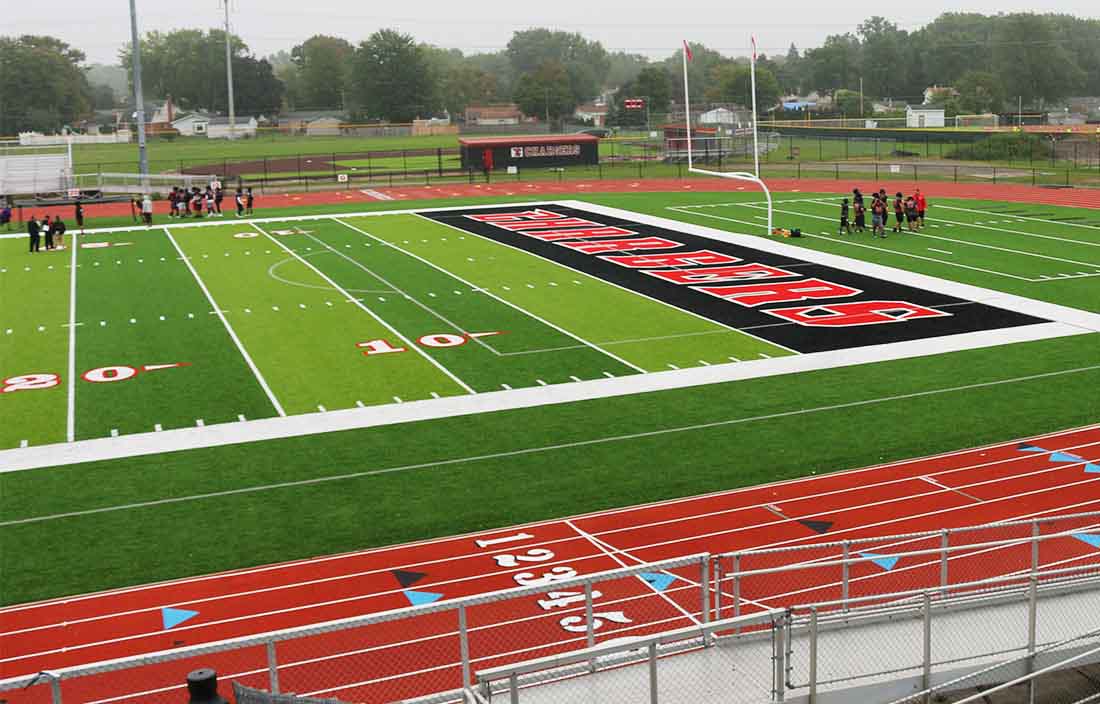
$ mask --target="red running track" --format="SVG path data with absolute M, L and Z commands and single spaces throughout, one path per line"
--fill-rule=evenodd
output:
M 264 216 L 267 209 L 389 200 L 402 201 L 434 198 L 508 196 L 529 195 L 533 198 L 562 197 L 591 193 L 666 192 L 711 192 L 754 191 L 757 187 L 733 180 L 718 178 L 693 178 L 689 179 L 621 179 L 520 183 L 507 181 L 489 184 L 446 184 L 435 186 L 409 186 L 305 192 L 276 191 L 257 196 L 257 216 Z M 847 193 L 853 185 L 865 185 L 864 192 L 875 192 L 881 187 L 892 193 L 900 190 L 907 193 L 918 187 L 930 198 L 962 198 L 1089 208 L 1100 208 L 1100 189 L 1057 189 L 1015 184 L 961 184 L 931 181 L 922 182 L 900 179 L 878 181 L 852 178 L 839 180 L 817 179 L 776 179 L 766 181 L 773 192 Z M 98 217 L 124 217 L 132 214 L 127 202 L 87 206 L 87 226 L 95 228 L 94 219 Z M 49 214 L 71 219 L 72 207 L 42 209 L 33 213 L 39 216 Z M 159 225 L 169 221 L 166 202 L 156 202 L 154 206 Z M 229 212 L 224 219 L 229 223 L 234 216 Z M 28 208 L 23 215 L 32 214 Z
M 801 545 L 1100 510 L 1100 425 L 1026 440 L 1043 451 L 1021 449 L 1018 441 L 873 467 L 450 538 L 291 562 L 0 609 L 0 678 L 14 676 L 407 607 L 412 599 L 403 588 L 451 599 L 514 587 L 546 573 L 584 574 L 699 553 Z M 461 686 L 454 611 L 286 641 L 277 647 L 281 690 L 337 697 L 349 701 L 388 701 Z M 475 670 L 584 646 L 584 604 L 541 604 L 564 596 L 547 594 L 476 606 L 469 610 L 470 644 Z M 222 678 L 267 687 L 267 661 L 263 646 L 65 681 L 65 702 L 179 702 L 185 673 L 201 665 L 216 667 Z M 698 568 L 671 570 L 672 582 L 661 591 L 635 577 L 597 584 L 596 615 L 606 614 L 597 633 L 599 641 L 689 625 L 701 614 Z M 816 569 L 742 581 L 742 612 L 838 597 L 836 570 Z M 907 557 L 888 570 L 869 562 L 851 567 L 852 596 L 924 587 L 940 569 L 936 558 Z M 950 558 L 953 583 L 1010 573 L 1028 566 L 1030 547 L 975 549 Z M 1100 549 L 1070 536 L 1042 543 L 1043 565 L 1076 565 L 1100 561 Z M 833 549 L 758 555 L 743 570 L 840 557 Z M 47 685 L 2 694 L 12 704 L 49 702 Z M 939 546 L 911 539 L 873 546 L 879 554 Z M 162 607 L 196 611 L 197 615 L 167 630 L 162 622 Z M 1022 527 L 1011 536 L 1002 529 L 965 534 L 968 543 L 1029 535 Z M 1100 533 L 1100 517 L 1057 527 Z M 828 530 L 821 534 L 799 521 L 828 522 Z

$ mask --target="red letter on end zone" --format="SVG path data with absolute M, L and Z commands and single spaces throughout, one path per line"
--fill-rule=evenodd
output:
M 798 274 L 758 263 L 750 263 L 741 265 L 708 267 L 682 270 L 678 269 L 662 270 L 650 270 L 643 273 L 679 284 L 717 283 L 726 281 L 749 280 L 756 280 L 797 276 Z
M 845 297 L 861 294 L 860 290 L 814 278 L 792 282 L 779 282 L 767 284 L 749 284 L 737 286 L 697 287 L 701 291 L 747 307 L 754 307 L 768 303 L 791 302 L 810 299 Z
M 543 231 L 522 231 L 522 235 L 545 241 L 555 241 L 567 239 L 582 239 L 598 237 L 622 237 L 637 234 L 633 231 L 613 226 L 601 226 L 592 228 Z
M 900 301 L 871 301 L 820 305 L 768 310 L 763 312 L 797 323 L 804 326 L 833 327 L 858 326 L 902 322 L 918 319 L 951 316 L 947 312 Z
M 658 237 L 647 237 L 643 238 L 620 240 L 612 240 L 600 242 L 561 242 L 559 245 L 589 254 L 598 254 L 604 252 L 667 249 L 684 246 L 680 243 Z
M 625 256 L 602 256 L 601 258 L 625 267 L 634 268 L 648 268 L 677 266 L 732 264 L 742 260 L 739 258 L 707 250 L 681 253 Z

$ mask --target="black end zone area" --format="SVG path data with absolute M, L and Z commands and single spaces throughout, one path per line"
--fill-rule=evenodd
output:
M 958 298 L 846 270 L 674 230 L 550 203 L 536 206 L 513 206 L 422 212 L 422 216 L 492 240 L 528 252 L 738 330 L 803 353 L 829 351 L 1037 324 L 1049 321 L 1021 313 Z M 766 304 L 753 308 L 718 298 L 688 286 L 659 279 L 595 256 L 472 219 L 467 215 L 520 212 L 537 208 L 635 232 L 640 236 L 661 237 L 683 245 L 661 253 L 686 252 L 704 249 L 738 258 L 747 263 L 758 263 L 789 270 L 799 278 L 815 278 L 860 290 L 858 295 L 793 303 Z M 794 306 L 868 301 L 902 301 L 945 312 L 951 315 L 861 326 L 818 327 L 789 322 L 764 311 Z M 721 285 L 752 284 L 752 279 Z

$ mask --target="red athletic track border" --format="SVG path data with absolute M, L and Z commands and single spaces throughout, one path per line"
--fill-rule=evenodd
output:
M 641 179 L 518 183 L 508 181 L 489 184 L 453 184 L 365 189 L 398 201 L 437 198 L 529 195 L 536 198 L 594 193 L 755 191 L 756 187 L 735 180 L 716 178 L 693 178 L 689 179 Z M 1089 208 L 1100 208 L 1100 189 L 1060 189 L 1011 184 L 961 184 L 930 181 L 889 180 L 876 182 L 872 179 L 848 178 L 840 180 L 814 179 L 776 179 L 766 181 L 772 192 L 840 193 L 849 191 L 853 185 L 862 186 L 865 192 L 877 191 L 881 187 L 892 193 L 900 190 L 907 193 L 918 187 L 930 198 L 961 198 Z M 264 215 L 264 209 L 379 201 L 376 196 L 366 194 L 357 188 L 304 193 L 281 191 L 258 196 L 257 214 Z M 132 213 L 126 202 L 88 206 L 86 210 L 87 225 L 92 228 L 97 217 L 124 217 Z M 72 207 L 35 210 L 34 215 L 58 215 L 71 220 Z M 159 226 L 176 221 L 167 218 L 165 202 L 154 203 Z M 229 223 L 235 216 L 228 209 L 224 220 Z M 24 217 L 29 217 L 34 209 L 24 208 Z
M 569 566 L 582 574 L 685 555 L 891 535 L 1008 520 L 1100 510 L 1100 474 L 1085 472 L 1086 462 L 1100 462 L 1100 424 L 1027 440 L 1030 444 L 1074 454 L 1079 459 L 1053 461 L 1049 453 L 1021 451 L 1017 441 L 861 469 L 462 536 L 286 563 L 0 609 L 0 678 L 400 608 L 409 604 L 391 570 L 402 569 L 426 574 L 410 588 L 456 598 L 517 586 L 516 574 Z M 454 612 L 290 641 L 279 646 L 279 663 L 310 660 L 309 666 L 280 668 L 283 691 L 318 692 L 356 702 L 405 697 L 460 686 Z M 583 622 L 583 607 L 544 610 L 530 597 L 470 609 L 471 649 L 478 669 L 583 645 L 584 636 L 566 632 L 559 621 L 570 614 Z M 66 701 L 178 701 L 185 672 L 203 664 L 249 684 L 266 686 L 266 659 L 261 647 L 65 682 Z M 633 623 L 607 625 L 598 632 L 603 639 L 689 625 L 699 606 L 698 572 L 687 568 L 673 571 L 678 579 L 661 594 L 634 577 L 600 585 L 599 610 L 621 610 Z M 771 578 L 742 581 L 743 610 L 838 597 L 835 572 L 823 568 Z M 889 572 L 868 563 L 851 567 L 852 596 L 924 586 L 939 569 L 936 559 L 905 558 Z M 1031 550 L 972 551 L 951 558 L 953 582 L 967 581 L 1026 568 Z M 1100 551 L 1070 537 L 1043 543 L 1042 564 L 1061 565 L 1100 560 Z M 834 559 L 841 555 L 825 549 L 760 557 L 742 568 L 757 569 L 791 561 Z M 548 560 L 501 568 L 493 556 L 539 548 L 554 553 Z M 170 630 L 162 629 L 160 608 L 167 606 L 198 611 L 200 615 Z M 48 686 L 3 694 L 11 704 L 48 702 Z M 1028 535 L 1026 528 L 1010 536 L 1001 531 L 979 531 L 960 538 L 967 543 Z M 522 532 L 531 538 L 480 548 L 474 540 L 494 539 Z M 832 522 L 830 530 L 821 536 L 798 521 L 808 519 Z M 1057 530 L 1100 530 L 1100 520 L 1061 525 Z M 910 540 L 897 543 L 894 552 L 939 546 Z M 889 551 L 890 545 L 874 545 L 875 552 Z M 348 685 L 333 691 L 334 680 Z

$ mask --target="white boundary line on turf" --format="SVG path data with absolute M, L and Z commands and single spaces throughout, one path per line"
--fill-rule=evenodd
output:
M 999 214 L 989 211 L 945 205 L 937 203 L 935 207 L 997 217 L 1005 217 L 1022 220 L 1026 220 L 1061 226 L 1070 226 L 1100 231 L 1100 227 L 1081 223 L 1045 219 L 1028 216 Z M 1072 243 L 1082 244 L 1088 246 L 1100 246 L 1100 243 L 1058 237 L 1031 233 L 1018 233 L 1041 238 L 1062 240 Z M 1020 205 L 1029 205 L 1035 207 L 1061 207 L 1080 208 L 1080 206 L 1054 206 L 1045 204 L 1025 203 L 1017 203 L 1009 201 L 1000 201 Z
M 647 372 L 643 369 L 556 325 L 534 314 L 527 310 L 500 297 L 488 290 L 477 286 L 463 278 L 438 266 L 431 262 L 398 246 L 350 224 L 337 217 L 332 217 L 334 221 L 348 229 L 357 232 L 399 252 L 423 263 L 439 271 L 469 287 L 482 293 L 542 324 L 580 342 L 582 347 L 591 348 L 620 363 L 641 373 Z M 522 354 L 534 354 L 544 350 L 533 350 Z M 504 357 L 505 353 L 493 351 Z
M 470 395 L 478 393 L 456 375 L 427 353 L 421 346 L 416 344 L 365 305 L 362 301 L 351 294 L 307 260 L 286 246 L 253 221 L 250 225 L 286 252 L 306 266 L 338 292 L 348 301 L 366 313 L 377 322 L 388 329 L 411 349 L 415 351 L 432 365 L 453 381 Z
M 70 302 L 68 356 L 67 404 L 66 419 L 66 434 L 68 442 L 73 442 L 75 438 L 76 349 L 77 277 L 77 266 L 78 234 L 74 228 L 71 239 L 71 257 Z
M 275 563 L 271 564 L 106 590 L 68 597 L 61 597 L 7 607 L 0 607 L 0 613 L 47 607 L 54 605 L 127 594 L 134 592 L 175 587 L 196 582 L 205 582 L 347 559 L 356 559 L 366 556 L 458 541 L 486 538 L 511 531 L 535 529 L 561 524 L 562 519 L 551 519 L 419 541 Z M 1033 436 L 1022 436 L 999 442 L 824 474 L 806 476 L 720 491 L 568 516 L 573 521 L 606 517 L 747 493 L 773 487 L 783 487 L 802 483 L 811 484 L 820 479 L 871 472 L 940 460 L 951 457 L 1009 447 L 1023 442 L 1036 443 L 1060 440 L 1072 434 L 1085 433 L 1100 429 L 1100 423 Z M 1074 449 L 1096 443 L 1086 443 L 1081 445 L 1060 445 L 1051 450 Z M 968 470 L 971 466 L 933 473 L 935 475 Z M 1060 509 L 1048 509 L 1029 515 L 1040 516 Z M 550 541 L 538 541 L 524 546 L 536 545 Z M 416 564 L 431 564 L 430 560 Z
M 178 253 L 191 274 L 225 328 L 252 373 L 280 417 L 285 417 L 286 413 L 263 375 L 247 351 L 242 342 L 225 316 L 223 310 L 218 304 L 192 264 L 189 257 L 182 249 L 170 232 L 169 228 L 166 226 L 162 228 L 165 235 Z
M 979 333 L 966 333 L 937 339 L 937 345 L 921 340 L 864 347 L 859 349 L 815 353 L 628 376 L 424 400 L 379 406 L 333 410 L 323 414 L 308 414 L 183 428 L 0 451 L 0 474 L 75 463 L 159 454 L 169 452 L 396 424 L 576 402 L 659 391 L 926 356 L 959 351 L 1084 334 L 1091 332 L 1055 322 Z M 1052 375 L 1099 369 L 1099 365 L 1049 373 Z

